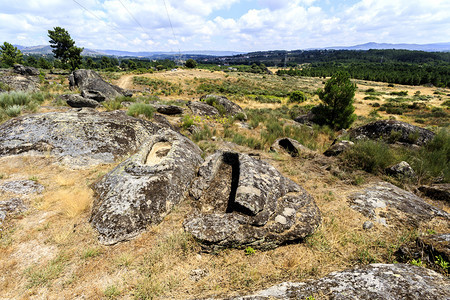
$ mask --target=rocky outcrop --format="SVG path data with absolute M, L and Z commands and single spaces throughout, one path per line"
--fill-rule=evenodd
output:
M 128 116 L 123 111 L 105 112 L 100 113 L 93 109 L 85 108 L 81 109 L 75 109 L 65 112 L 53 112 L 28 115 L 12 119 L 0 125 L 0 156 L 20 154 L 51 154 L 60 158 L 62 162 L 74 167 L 92 165 L 103 163 L 112 163 L 117 159 L 135 151 L 157 131 L 160 127 L 150 122 Z
M 187 105 L 190 109 L 194 115 L 203 116 L 215 116 L 220 115 L 218 110 L 216 108 L 205 103 L 196 101 L 192 102 L 191 101 L 187 103 Z
M 59 96 L 68 104 L 68 105 L 75 108 L 79 108 L 86 107 L 95 108 L 99 106 L 101 104 L 95 100 L 87 98 L 85 98 L 77 94 L 67 94 Z
M 38 69 L 33 67 L 25 66 L 19 64 L 15 64 L 14 67 L 14 72 L 21 75 L 36 76 L 40 75 L 40 73 Z
M 225 110 L 228 115 L 234 116 L 238 114 L 242 114 L 246 120 L 246 115 L 241 107 L 223 96 L 214 95 L 212 94 L 201 96 L 200 101 L 207 103 L 208 105 L 212 105 L 214 104 L 222 106 Z
M 395 253 L 396 261 L 407 263 L 413 260 L 439 272 L 444 274 L 447 272 L 441 263 L 450 261 L 450 234 L 437 234 L 420 236 L 414 241 L 401 245 Z
M 0 184 L 0 192 L 11 193 L 22 195 L 26 195 L 30 194 L 37 193 L 39 194 L 43 192 L 44 188 L 42 185 L 32 180 L 14 180 L 12 181 L 8 181 L 1 183 Z
M 297 141 L 293 139 L 286 137 L 285 138 L 281 138 L 276 140 L 270 147 L 270 151 L 277 153 L 287 153 L 292 157 L 297 157 L 302 154 L 304 155 L 307 154 L 314 154 L 315 152 L 304 146 Z
M 375 140 L 381 138 L 387 142 L 393 143 L 394 142 L 398 142 L 408 144 L 423 145 L 432 140 L 435 134 L 431 131 L 404 122 L 393 120 L 379 120 L 357 128 L 350 131 L 350 136 L 355 139 L 371 139 Z
M 315 123 L 313 121 L 315 117 L 315 115 L 311 112 L 313 111 L 310 111 L 306 114 L 304 114 L 299 116 L 295 118 L 294 117 L 294 121 L 299 123 L 302 124 L 306 125 L 311 126 Z
M 78 87 L 81 92 L 81 96 L 88 98 L 93 99 L 99 102 L 113 99 L 119 96 L 131 96 L 131 94 L 117 86 L 111 84 L 104 81 L 95 71 L 82 69 L 73 72 L 69 77 L 69 83 L 71 88 Z
M 17 215 L 25 211 L 26 210 L 26 206 L 24 204 L 23 200 L 19 198 L 12 198 L 4 201 L 0 201 L 0 225 L 1 227 L 3 223 L 6 218 Z M 1 229 L 0 227 L 0 231 L 1 233 Z
M 397 225 L 414 227 L 418 227 L 421 222 L 426 222 L 436 218 L 442 218 L 449 221 L 450 216 L 449 214 L 427 203 L 422 199 L 415 195 L 386 182 L 380 182 L 370 186 L 360 192 L 353 194 L 349 197 L 351 207 L 366 216 L 384 225 Z
M 426 185 L 419 187 L 419 190 L 426 196 L 432 199 L 437 200 L 442 200 L 448 202 L 450 202 L 450 186 L 449 182 L 444 184 L 434 184 L 430 186 L 426 186 Z
M 193 235 L 202 245 L 205 250 L 212 250 L 229 247 L 242 247 L 249 246 L 262 249 L 270 249 L 282 244 L 299 241 L 315 231 L 321 220 L 320 212 L 313 199 L 305 190 L 279 173 L 274 167 L 263 161 L 255 159 L 247 155 L 234 152 L 219 151 L 208 157 L 198 172 L 198 177 L 193 183 L 190 192 L 195 200 L 193 213 L 185 220 L 184 225 L 185 230 Z
M 0 73 L 0 81 L 3 85 L 8 87 L 7 91 L 14 91 L 31 92 L 35 92 L 39 90 L 39 78 L 36 76 L 32 76 L 18 75 L 9 71 L 2 70 Z
M 342 140 L 330 146 L 324 153 L 325 156 L 336 156 L 340 154 L 346 150 L 354 146 L 354 143 L 350 141 L 344 140 Z
M 168 105 L 154 104 L 156 105 L 152 105 L 156 110 L 158 113 L 166 115 L 173 115 L 182 114 L 183 112 L 183 108 L 179 106 L 173 105 Z
M 387 300 L 408 299 L 450 299 L 450 282 L 446 277 L 433 271 L 428 269 L 407 264 L 372 264 L 338 272 L 334 272 L 321 279 L 304 282 L 286 282 L 255 293 L 253 295 L 230 298 L 231 299 L 251 299 L 255 300 L 272 299 L 362 299 L 383 299 Z
M 160 223 L 173 207 L 184 199 L 198 166 L 203 161 L 200 155 L 201 151 L 195 144 L 185 137 L 171 130 L 163 129 L 151 137 L 149 141 L 142 146 L 139 152 L 120 164 L 92 187 L 96 194 L 91 216 L 91 222 L 93 226 L 99 233 L 99 240 L 105 244 L 112 244 L 132 238 L 144 230 L 148 225 Z
M 415 171 L 412 168 L 407 162 L 403 161 L 399 163 L 389 167 L 385 170 L 387 174 L 402 178 L 414 178 L 416 175 Z

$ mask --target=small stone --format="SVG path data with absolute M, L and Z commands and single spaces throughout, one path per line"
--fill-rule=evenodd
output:
M 373 228 L 374 224 L 372 222 L 368 221 L 367 221 L 363 223 L 363 229 L 366 230 L 371 230 L 369 229 Z
M 196 282 L 205 277 L 209 274 L 209 271 L 205 269 L 193 269 L 195 270 L 191 270 L 189 275 L 189 279 Z

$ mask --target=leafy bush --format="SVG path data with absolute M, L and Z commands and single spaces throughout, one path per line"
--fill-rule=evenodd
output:
M 143 115 L 149 119 L 151 119 L 153 116 L 155 110 L 154 107 L 151 106 L 147 104 L 141 103 L 134 103 L 128 108 L 127 115 L 131 116 L 136 117 L 140 115 Z
M 21 114 L 22 110 L 22 106 L 18 105 L 13 105 L 8 107 L 4 110 L 7 116 L 8 115 L 10 117 L 15 117 Z
M 295 91 L 291 93 L 290 93 L 288 102 L 291 103 L 300 103 L 306 101 L 307 99 L 306 95 L 301 91 Z
M 350 148 L 342 154 L 341 158 L 346 165 L 352 168 L 360 169 L 372 173 L 380 173 L 387 167 L 393 163 L 395 159 L 392 152 L 387 144 L 380 141 L 376 141 L 368 140 L 366 141 L 360 141 L 356 142 L 354 146 Z
M 395 92 L 391 92 L 390 95 L 400 96 L 404 96 L 408 95 L 408 91 L 397 91 L 399 92 L 393 91 Z

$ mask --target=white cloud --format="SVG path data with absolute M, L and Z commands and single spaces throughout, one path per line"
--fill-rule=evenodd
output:
M 292 49 L 338 45 L 350 45 L 372 41 L 398 43 L 402 42 L 419 43 L 450 41 L 450 14 L 450 1 L 438 0 L 362 0 L 349 7 L 345 7 L 345 2 L 304 0 L 262 0 L 250 2 L 250 0 L 193 0 L 185 1 L 165 0 L 175 35 L 174 37 L 168 18 L 164 2 L 160 0 L 121 0 L 125 7 L 117 0 L 76 0 L 91 12 L 85 10 L 73 1 L 65 0 L 24 0 L 20 1 L 0 0 L 0 37 L 10 42 L 28 45 L 44 44 L 48 43 L 47 30 L 57 26 L 65 27 L 79 46 L 92 48 L 143 51 L 166 50 L 175 45 L 182 50 L 201 49 L 245 51 L 249 50 Z M 237 7 L 248 7 L 248 3 L 254 3 L 253 7 L 232 17 L 216 16 L 220 12 L 229 10 L 235 12 Z

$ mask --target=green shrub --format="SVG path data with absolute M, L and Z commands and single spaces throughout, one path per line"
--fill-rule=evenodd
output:
M 408 95 L 408 91 L 397 91 L 399 92 L 393 91 L 395 92 L 391 92 L 390 95 L 400 96 L 404 96 Z
M 290 93 L 288 102 L 291 103 L 300 103 L 306 101 L 307 99 L 306 95 L 301 91 L 292 91 L 294 92 Z
M 21 114 L 22 110 L 22 106 L 18 105 L 13 105 L 8 107 L 4 110 L 7 116 L 11 117 L 15 117 Z
M 368 140 L 366 141 L 360 141 L 356 142 L 354 146 L 350 148 L 341 155 L 342 160 L 348 167 L 353 168 L 364 170 L 371 173 L 380 173 L 386 168 L 393 163 L 395 159 L 392 152 L 387 144 L 380 141 L 376 141 Z
M 151 119 L 153 116 L 155 110 L 154 107 L 151 106 L 147 104 L 141 103 L 134 103 L 128 108 L 127 115 L 131 116 L 136 117 L 140 115 L 144 115 L 146 118 Z
M 188 115 L 184 115 L 182 121 L 182 127 L 185 129 L 189 128 L 190 126 L 194 125 L 194 118 L 192 116 Z

